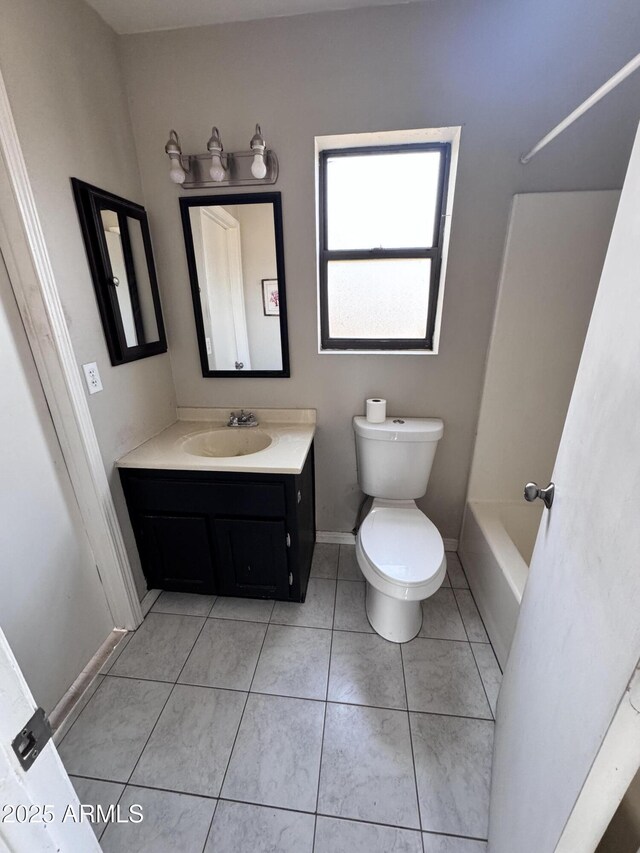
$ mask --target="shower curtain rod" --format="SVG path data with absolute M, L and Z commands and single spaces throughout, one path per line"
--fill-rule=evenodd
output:
M 613 89 L 640 67 L 640 52 L 588 98 L 569 115 L 540 140 L 528 153 L 520 157 L 520 162 L 525 165 L 542 149 Z

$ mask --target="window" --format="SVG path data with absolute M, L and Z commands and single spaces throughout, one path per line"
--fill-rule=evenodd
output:
M 434 347 L 446 232 L 447 193 L 451 158 L 451 144 L 448 140 L 349 147 L 329 147 L 319 152 L 319 277 L 321 350 L 435 352 Z

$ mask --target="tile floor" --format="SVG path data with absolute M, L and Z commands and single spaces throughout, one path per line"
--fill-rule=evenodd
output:
M 388 643 L 371 630 L 364 609 L 365 586 L 355 560 L 354 547 L 320 544 L 316 548 L 306 603 L 300 604 L 161 593 L 140 628 L 120 645 L 96 682 L 96 688 L 58 747 L 82 803 L 142 805 L 144 822 L 94 826 L 105 852 L 122 853 L 364 853 L 481 853 L 485 850 L 494 710 L 501 674 L 456 554 L 448 554 L 448 576 L 441 590 L 424 604 L 424 621 L 419 637 L 402 646 Z

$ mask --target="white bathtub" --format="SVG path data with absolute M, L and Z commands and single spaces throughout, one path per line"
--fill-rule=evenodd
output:
M 523 502 L 468 501 L 459 546 L 459 554 L 470 585 L 501 666 L 505 666 L 528 573 L 528 569 L 542 513 L 542 503 L 528 504 Z

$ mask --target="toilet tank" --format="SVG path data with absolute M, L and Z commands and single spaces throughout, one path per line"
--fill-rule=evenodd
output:
M 369 423 L 365 417 L 358 416 L 353 419 L 356 442 L 358 480 L 363 493 L 375 497 L 403 500 L 416 499 L 425 494 L 438 441 L 443 436 L 443 421 L 436 418 L 387 418 L 383 423 Z

